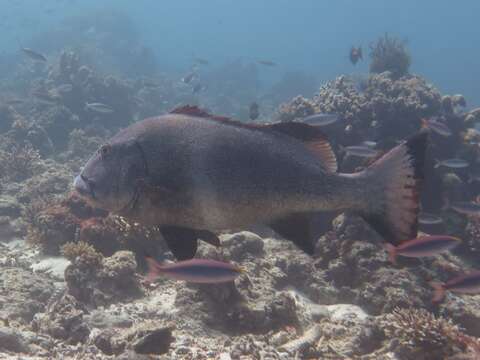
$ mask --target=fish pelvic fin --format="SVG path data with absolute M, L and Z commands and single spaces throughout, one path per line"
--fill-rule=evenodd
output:
M 427 132 L 420 132 L 387 153 L 365 170 L 365 175 L 380 193 L 379 198 L 379 203 L 366 205 L 366 209 L 360 212 L 363 218 L 381 235 L 394 244 L 398 244 L 403 241 L 417 237 L 419 205 L 419 189 L 424 176 L 424 163 L 427 144 Z
M 385 243 L 384 246 L 384 247 L 388 252 L 389 261 L 393 264 L 396 265 L 397 263 L 396 259 L 397 257 L 397 251 L 395 246 L 389 243 Z
M 433 287 L 434 291 L 434 292 L 432 300 L 433 303 L 438 303 L 442 301 L 445 296 L 445 288 L 443 284 L 441 283 L 435 282 L 431 282 L 428 284 Z

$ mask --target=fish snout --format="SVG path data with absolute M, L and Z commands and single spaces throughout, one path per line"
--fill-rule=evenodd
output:
M 77 176 L 76 176 L 73 184 L 74 188 L 80 195 L 84 196 L 93 197 L 93 193 L 90 181 L 82 175 L 81 174 Z

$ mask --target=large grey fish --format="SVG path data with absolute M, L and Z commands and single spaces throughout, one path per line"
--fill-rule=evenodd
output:
M 74 182 L 77 192 L 94 205 L 144 224 L 159 226 L 168 245 L 175 257 L 181 260 L 195 256 L 198 238 L 214 245 L 220 245 L 215 232 L 224 229 L 239 229 L 258 223 L 268 224 L 280 235 L 292 241 L 310 255 L 314 253 L 314 241 L 318 238 L 312 227 L 312 220 L 321 210 L 351 210 L 360 214 L 391 243 L 413 238 L 417 236 L 418 192 L 419 181 L 422 176 L 427 135 L 421 133 L 400 144 L 363 171 L 352 174 L 336 173 L 337 165 L 335 156 L 328 142 L 318 127 L 296 122 L 265 124 L 246 124 L 209 114 L 195 107 L 185 106 L 165 115 L 140 121 L 122 130 L 101 147 L 89 160 Z

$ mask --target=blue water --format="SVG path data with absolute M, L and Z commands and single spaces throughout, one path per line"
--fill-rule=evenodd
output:
M 130 17 L 141 42 L 153 50 L 163 71 L 182 72 L 190 66 L 192 55 L 208 59 L 212 67 L 220 65 L 229 59 L 241 58 L 245 60 L 268 59 L 280 64 L 274 68 L 263 68 L 260 74 L 263 85 L 267 87 L 276 81 L 287 71 L 301 71 L 319 83 L 331 79 L 342 73 L 360 73 L 368 71 L 368 58 L 354 67 L 348 60 L 348 51 L 352 45 L 362 45 L 365 54 L 370 43 L 386 32 L 408 41 L 412 57 L 411 72 L 422 75 L 432 82 L 444 93 L 464 93 L 470 108 L 480 104 L 479 36 L 478 17 L 480 6 L 479 0 L 467 0 L 457 3 L 445 0 L 401 1 L 367 0 L 333 1 L 311 0 L 290 1 L 284 0 L 212 0 L 206 1 L 182 0 L 178 1 L 130 0 L 97 1 L 49 0 L 40 1 L 30 0 L 1 0 L 2 10 L 0 17 L 0 52 L 9 53 L 18 50 L 18 41 L 25 44 L 33 36 L 55 28 L 61 29 L 62 21 L 68 16 L 94 13 L 96 9 L 123 11 Z M 124 34 L 118 34 L 120 40 Z

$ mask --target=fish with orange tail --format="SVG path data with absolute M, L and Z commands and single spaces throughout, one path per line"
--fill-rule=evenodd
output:
M 389 254 L 389 260 L 394 264 L 396 264 L 396 259 L 398 255 L 408 257 L 413 257 L 418 258 L 423 257 L 434 256 L 438 254 L 451 249 L 461 243 L 461 239 L 455 237 L 442 235 L 434 235 L 430 236 L 421 236 L 411 240 L 404 242 L 397 246 L 387 243 L 384 245 Z
M 480 293 L 480 270 L 476 270 L 471 272 L 461 275 L 450 280 L 445 283 L 431 282 L 430 284 L 434 289 L 434 295 L 432 301 L 434 303 L 438 303 L 442 301 L 447 291 L 464 294 L 476 294 Z
M 221 283 L 233 281 L 237 277 L 244 272 L 244 269 L 233 264 L 214 260 L 204 259 L 193 259 L 167 264 L 161 264 L 151 258 L 147 258 L 148 270 L 146 278 L 147 282 L 151 282 L 159 276 L 163 275 L 172 279 L 196 283 Z

